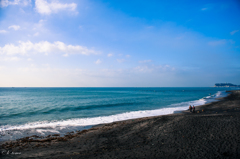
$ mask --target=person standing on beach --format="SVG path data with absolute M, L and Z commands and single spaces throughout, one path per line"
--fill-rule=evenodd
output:
M 190 104 L 189 109 L 191 113 L 192 111 L 192 106 Z
M 192 110 L 193 108 L 193 113 L 195 113 L 195 106 L 193 104 Z

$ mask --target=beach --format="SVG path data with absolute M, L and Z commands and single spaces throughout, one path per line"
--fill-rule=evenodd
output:
M 220 99 L 220 101 L 210 103 L 196 107 L 196 113 L 191 113 L 187 110 L 182 112 L 173 114 L 120 121 L 93 127 L 87 130 L 71 132 L 62 137 L 57 134 L 44 137 L 38 136 L 34 136 L 22 138 L 15 141 L 6 142 L 1 144 L 1 157 L 6 158 L 82 158 L 240 158 L 240 90 L 237 91 L 232 91 L 227 97 Z

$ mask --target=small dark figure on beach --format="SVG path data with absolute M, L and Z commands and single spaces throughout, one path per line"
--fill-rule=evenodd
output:
M 190 104 L 189 109 L 191 113 L 192 111 L 192 106 Z
M 193 104 L 192 110 L 193 108 L 193 113 L 195 113 L 195 106 Z

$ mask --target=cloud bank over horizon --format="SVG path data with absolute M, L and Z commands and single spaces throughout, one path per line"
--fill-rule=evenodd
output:
M 97 54 L 97 52 L 93 50 L 91 50 L 85 47 L 77 45 L 73 46 L 74 45 L 67 45 L 62 42 L 58 41 L 51 43 L 47 41 L 42 41 L 37 43 L 33 43 L 30 41 L 25 42 L 21 41 L 19 41 L 18 44 L 19 45 L 9 44 L 4 45 L 6 46 L 0 47 L 0 55 L 9 55 L 7 56 L 16 55 L 26 55 L 38 53 L 48 54 L 55 53 L 61 53 L 65 55 L 74 54 L 80 54 L 84 55 Z

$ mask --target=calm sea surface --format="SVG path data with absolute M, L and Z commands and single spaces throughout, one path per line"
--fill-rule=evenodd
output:
M 43 135 L 47 135 L 53 133 L 58 133 L 63 134 L 69 131 L 85 129 L 93 125 L 128 119 L 132 119 L 142 117 L 169 114 L 175 111 L 186 110 L 190 104 L 195 106 L 205 104 L 205 103 L 215 101 L 215 98 L 225 96 L 227 95 L 226 90 L 237 89 L 235 88 L 225 88 L 203 87 L 199 88 L 189 87 L 162 87 L 154 88 L 149 88 L 0 88 L 0 141 L 5 140 L 14 139 L 28 135 L 34 134 Z

